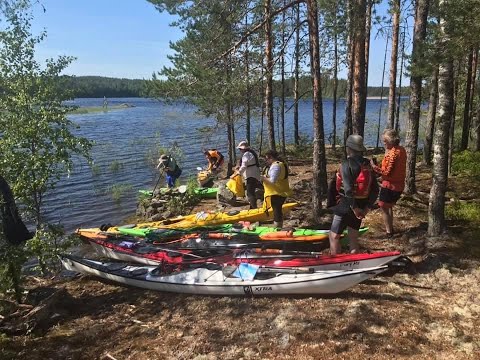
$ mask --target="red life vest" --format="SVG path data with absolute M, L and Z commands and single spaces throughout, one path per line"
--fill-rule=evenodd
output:
M 356 199 L 364 199 L 368 198 L 370 192 L 371 186 L 373 180 L 373 176 L 371 167 L 367 160 L 365 160 L 361 163 L 359 163 L 360 167 L 360 172 L 356 178 L 353 188 L 353 197 Z M 341 167 L 337 173 L 336 184 L 336 188 L 339 193 L 344 193 L 342 176 L 341 175 Z M 352 169 L 349 163 L 349 170 L 353 177 Z

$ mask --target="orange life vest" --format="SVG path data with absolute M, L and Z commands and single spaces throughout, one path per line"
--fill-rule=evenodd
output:
M 353 187 L 353 197 L 356 199 L 364 199 L 368 198 L 370 192 L 371 184 L 373 180 L 373 176 L 371 167 L 367 160 L 362 161 L 364 162 L 357 164 L 360 165 L 360 172 L 356 178 Z M 341 173 L 341 168 L 337 171 L 336 184 L 336 188 L 339 193 L 344 193 L 342 176 Z M 353 177 L 352 169 L 349 162 L 349 170 Z

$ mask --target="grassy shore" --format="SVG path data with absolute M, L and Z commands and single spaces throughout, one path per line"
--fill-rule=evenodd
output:
M 92 113 L 107 112 L 115 110 L 119 110 L 129 108 L 135 106 L 125 103 L 122 104 L 104 107 L 103 106 L 93 107 L 79 107 L 75 109 L 70 113 L 74 114 L 87 114 Z

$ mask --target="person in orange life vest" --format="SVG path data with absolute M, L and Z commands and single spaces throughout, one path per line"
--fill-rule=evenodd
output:
M 385 223 L 387 237 L 392 237 L 394 232 L 393 225 L 393 206 L 399 199 L 404 189 L 406 174 L 406 151 L 400 144 L 400 138 L 396 130 L 388 129 L 383 132 L 383 140 L 385 147 L 385 155 L 380 166 L 378 166 L 371 161 L 372 169 L 382 177 L 378 204 L 382 211 L 382 215 Z
M 241 174 L 246 181 L 246 191 L 247 199 L 250 205 L 250 209 L 254 209 L 257 208 L 257 200 L 255 192 L 256 188 L 262 188 L 262 185 L 260 181 L 260 167 L 257 153 L 252 149 L 250 147 L 247 141 L 242 141 L 238 144 L 237 149 L 241 151 L 242 155 L 239 166 L 233 173 L 230 178 L 232 179 Z
M 346 145 L 347 158 L 341 165 L 340 169 L 337 173 L 337 189 L 340 195 L 340 200 L 338 204 L 330 209 L 334 211 L 334 216 L 329 234 L 330 246 L 330 254 L 335 255 L 341 252 L 340 238 L 344 230 L 348 228 L 348 234 L 350 242 L 350 249 L 351 253 L 356 253 L 359 251 L 358 236 L 360 227 L 363 219 L 367 213 L 374 205 L 378 195 L 378 187 L 373 170 L 371 168 L 369 160 L 363 157 L 363 152 L 366 150 L 363 144 L 363 138 L 359 135 L 351 135 L 347 138 Z
M 283 216 L 282 207 L 285 202 L 287 197 L 291 195 L 291 191 L 288 180 L 288 168 L 285 162 L 282 160 L 277 152 L 273 150 L 268 150 L 265 154 L 265 160 L 267 164 L 266 174 L 261 176 L 265 191 L 264 196 L 264 200 L 265 202 L 269 196 L 272 209 L 273 209 L 274 225 L 275 228 L 283 228 Z
M 204 154 L 208 162 L 208 166 L 207 171 L 219 171 L 224 162 L 224 157 L 222 153 L 215 149 L 209 149 L 211 150 L 206 150 L 205 149 Z

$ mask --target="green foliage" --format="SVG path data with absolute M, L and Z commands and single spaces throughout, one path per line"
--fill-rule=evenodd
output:
M 4 16 L 0 33 L 0 107 L 1 111 L 0 124 L 0 170 L 10 185 L 23 213 L 34 221 L 38 231 L 33 239 L 25 246 L 3 246 L 0 250 L 0 291 L 14 290 L 17 300 L 21 299 L 22 266 L 27 259 L 37 255 L 41 269 L 48 272 L 51 261 L 69 242 L 60 242 L 63 232 L 58 228 L 42 223 L 43 200 L 47 191 L 54 188 L 61 177 L 69 173 L 73 169 L 72 155 L 82 156 L 90 160 L 89 152 L 92 145 L 87 139 L 74 136 L 73 131 L 78 125 L 67 119 L 67 115 L 73 108 L 65 105 L 65 101 L 71 99 L 73 94 L 66 89 L 63 79 L 60 75 L 75 58 L 67 56 L 61 56 L 56 59 L 47 59 L 44 65 L 36 61 L 35 48 L 47 36 L 43 31 L 38 37 L 31 34 L 31 15 L 28 11 L 30 5 L 29 1 L 2 2 L 0 9 Z
M 476 203 L 470 203 L 455 201 L 453 203 L 446 206 L 445 212 L 448 219 L 455 220 L 461 220 L 465 221 L 474 222 L 480 227 L 480 204 Z
M 453 154 L 452 169 L 452 173 L 459 175 L 459 174 L 478 177 L 480 174 L 480 152 L 475 152 L 467 150 L 462 152 L 456 153 Z
M 305 159 L 310 158 L 313 150 L 313 145 L 311 137 L 305 134 L 299 134 L 299 145 L 291 144 L 286 144 L 286 150 L 288 154 L 296 158 Z
M 17 301 L 21 301 L 22 287 L 21 289 L 22 279 L 22 275 L 21 271 L 23 265 L 28 258 L 28 254 L 23 246 L 14 246 L 6 244 L 0 248 L 0 292 L 5 293 L 9 293 L 13 291 Z M 1 233 L 0 236 L 4 236 Z
M 97 177 L 101 174 L 101 170 L 99 165 L 95 164 L 92 164 L 91 168 L 92 174 L 92 176 Z
M 67 237 L 66 237 L 62 226 L 47 224 L 36 230 L 35 236 L 26 243 L 26 249 L 30 257 L 32 256 L 38 258 L 38 268 L 44 275 L 56 271 L 60 270 L 58 259 L 58 255 L 65 252 L 68 249 L 80 242 L 79 238 L 73 234 Z
M 122 163 L 117 160 L 115 160 L 110 164 L 109 169 L 112 173 L 118 173 L 122 168 L 123 170 L 123 163 Z
M 96 76 L 81 76 L 77 77 L 73 76 L 64 76 L 63 78 L 66 88 L 72 92 L 76 98 L 103 98 L 104 96 L 108 97 L 138 97 L 146 95 L 145 88 L 146 80 L 135 79 L 115 78 Z M 103 110 L 100 106 L 99 111 Z
M 62 175 L 72 170 L 73 165 L 71 157 L 73 153 L 89 158 L 90 143 L 87 139 L 75 137 L 71 131 L 76 126 L 65 117 L 70 108 L 62 103 L 70 98 L 72 94 L 65 90 L 59 74 L 73 61 L 73 57 L 61 56 L 56 60 L 50 59 L 43 66 L 35 60 L 35 46 L 45 38 L 45 32 L 36 38 L 30 34 L 31 15 L 20 11 L 6 11 L 7 27 L 0 32 L 0 87 L 2 91 L 0 98 L 0 106 L 2 113 L 0 120 L 1 135 L 0 142 L 0 151 L 2 158 L 0 169 L 12 186 L 13 192 L 21 201 L 25 210 L 38 224 L 40 220 L 40 213 L 46 191 L 53 188 Z
M 132 186 L 131 184 L 115 184 L 110 187 L 108 191 L 111 195 L 113 200 L 118 203 L 126 192 L 131 191 L 133 187 Z

